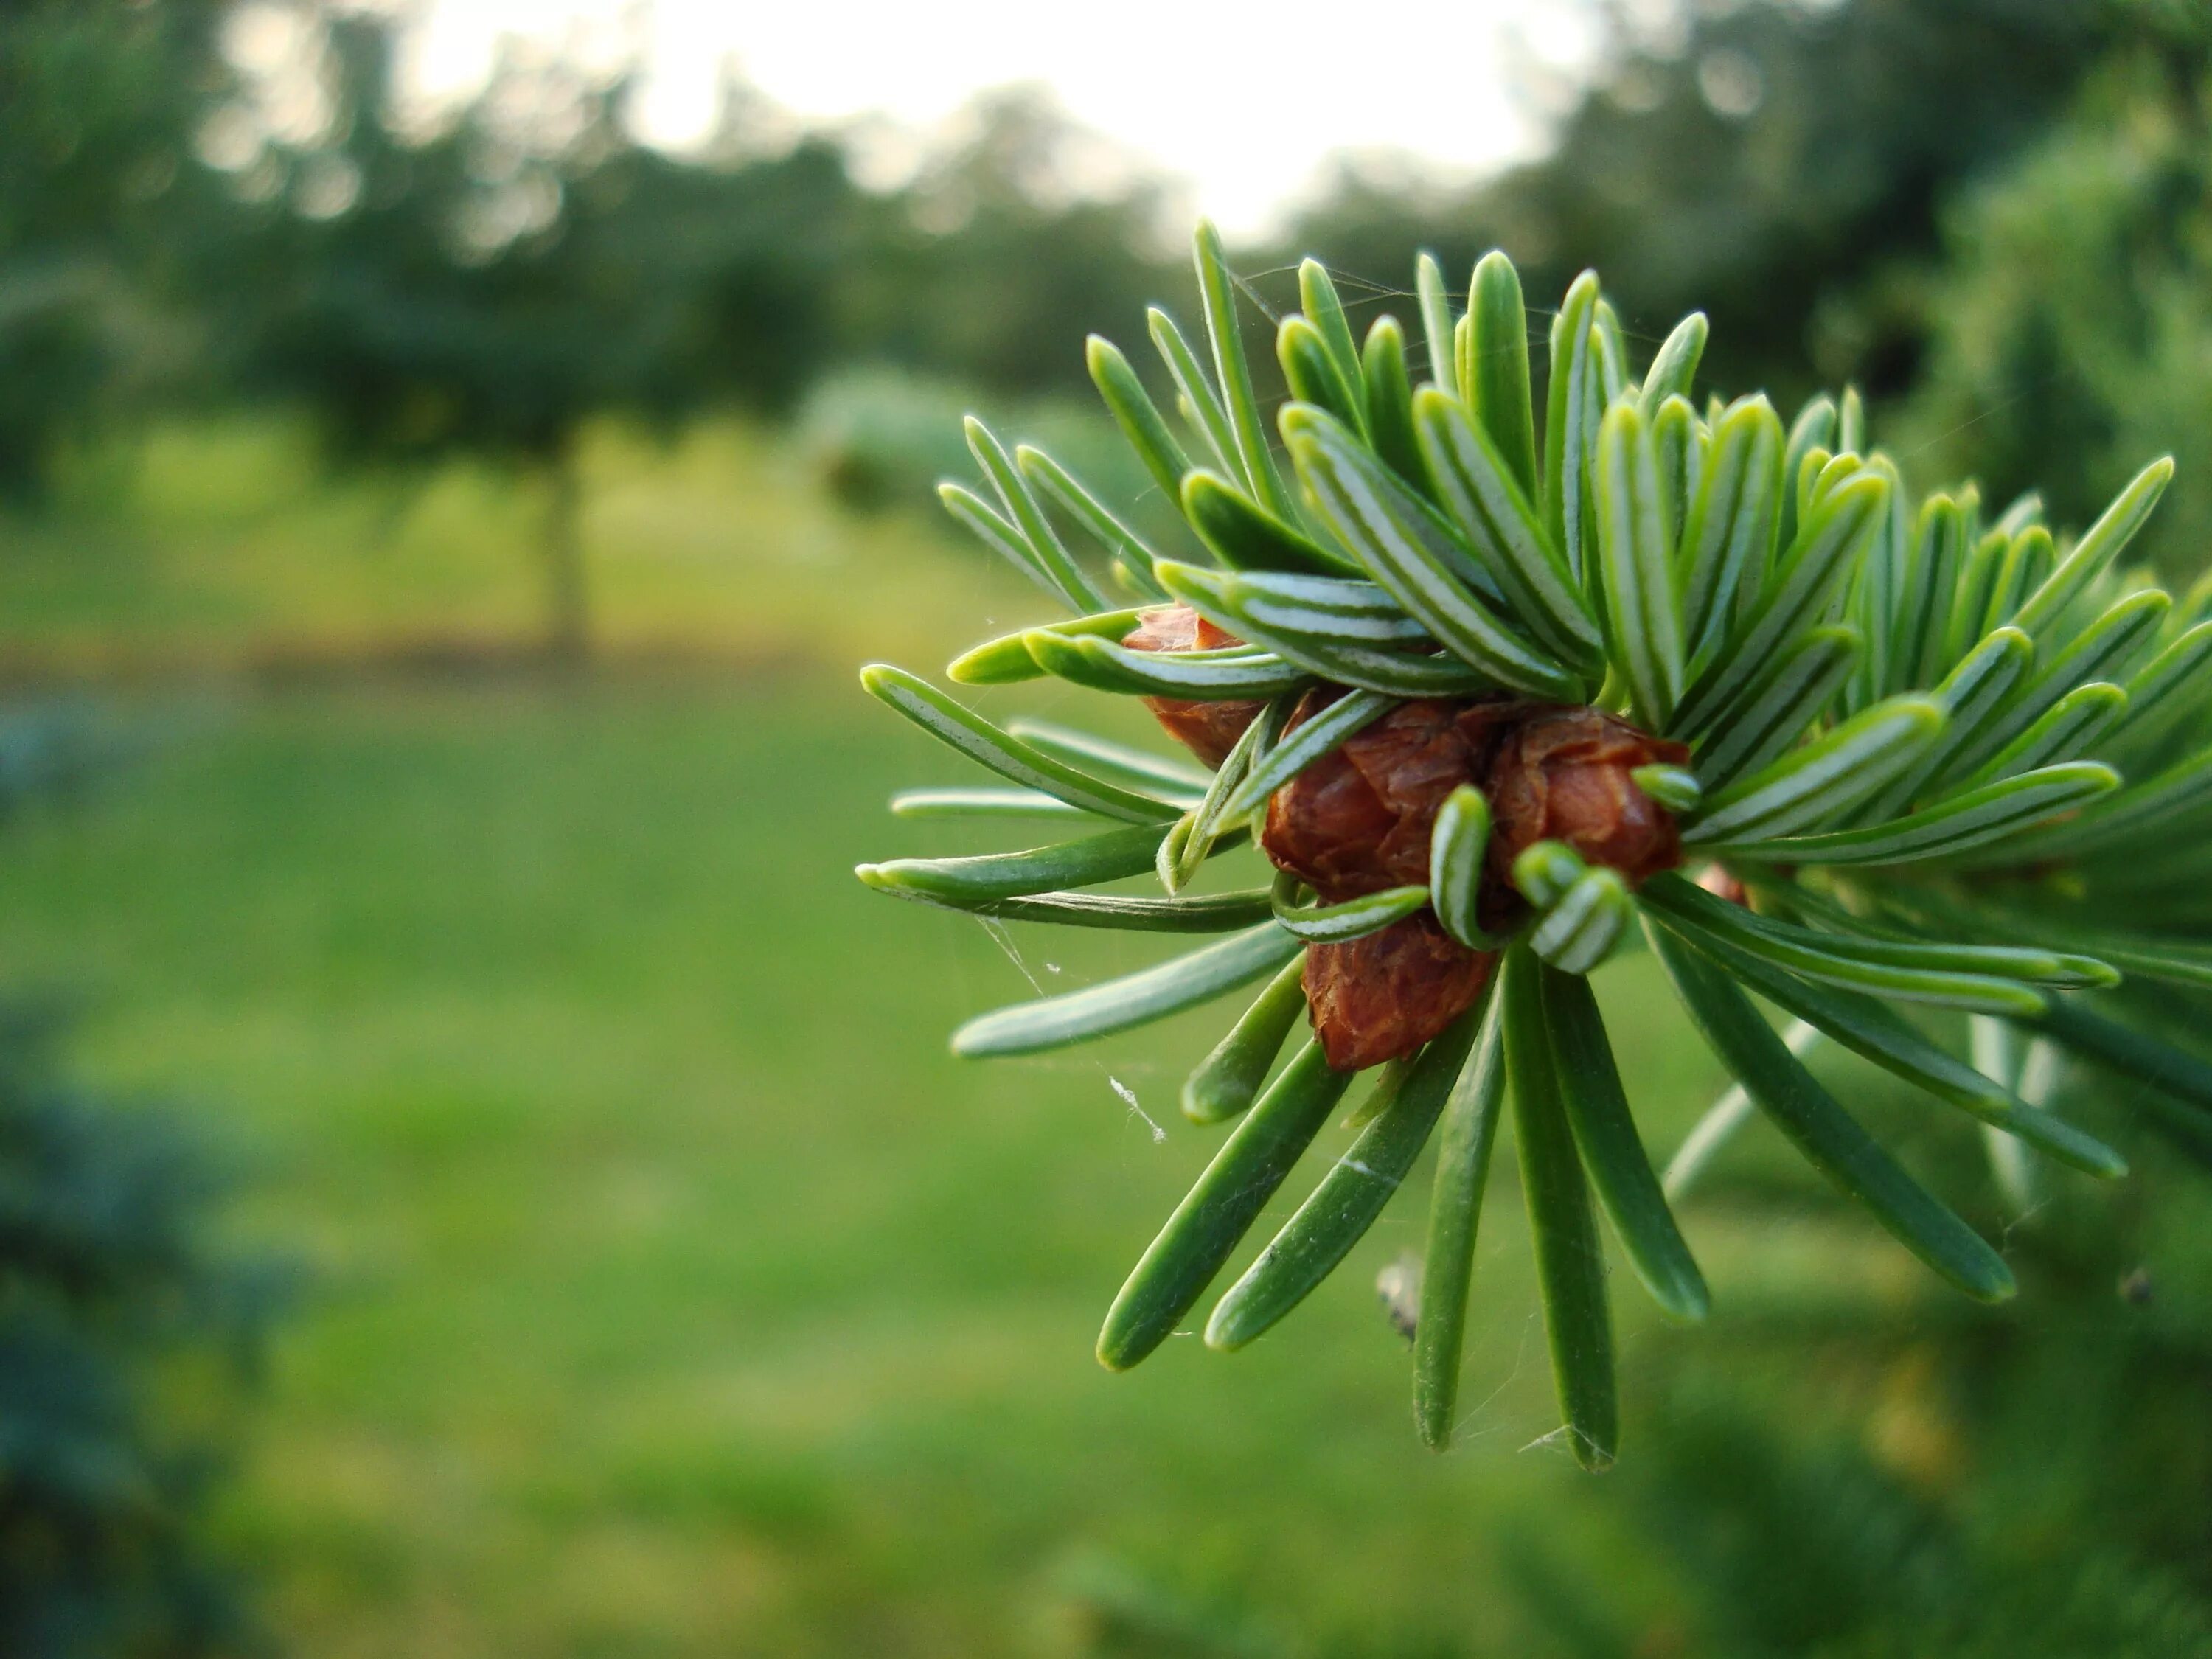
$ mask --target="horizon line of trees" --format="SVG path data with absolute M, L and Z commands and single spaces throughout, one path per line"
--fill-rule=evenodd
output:
M 576 532 L 576 437 L 592 417 L 618 413 L 665 428 L 713 406 L 782 416 L 832 368 L 879 362 L 1009 398 L 1083 391 L 1085 334 L 1137 335 L 1148 302 L 1190 302 L 1171 186 L 1130 165 L 1104 192 L 1079 187 L 1097 144 L 1035 87 L 980 98 L 965 136 L 891 189 L 863 187 L 847 139 L 824 131 L 764 143 L 758 97 L 732 82 L 715 140 L 684 157 L 640 143 L 626 118 L 630 82 L 550 50 L 510 49 L 483 89 L 433 125 L 408 118 L 397 72 L 402 27 L 391 15 L 319 0 L 6 0 L 0 3 L 0 503 L 35 506 L 59 456 L 105 425 L 159 410 L 271 401 L 304 414 L 336 467 L 416 470 L 458 455 L 509 465 L 538 482 L 550 646 L 562 657 L 583 653 L 589 608 Z M 1850 379 L 1878 404 L 1911 395 L 1955 331 L 1927 302 L 1952 204 L 2031 148 L 2116 54 L 2160 58 L 2180 79 L 2212 64 L 2202 11 L 2182 0 L 1756 0 L 1716 8 L 1686 3 L 1677 29 L 1653 33 L 1618 9 L 1590 81 L 1562 102 L 1547 155 L 1466 188 L 1347 162 L 1277 239 L 1240 252 L 1262 303 L 1292 303 L 1286 269 L 1300 253 L 1379 283 L 1363 304 L 1389 305 L 1424 247 L 1459 273 L 1497 245 L 1513 254 L 1539 307 L 1587 264 L 1603 270 L 1629 330 L 1656 336 L 1692 307 L 1712 318 L 1709 379 L 1729 392 L 1766 388 L 1785 401 Z

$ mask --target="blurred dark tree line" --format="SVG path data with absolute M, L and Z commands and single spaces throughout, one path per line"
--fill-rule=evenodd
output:
M 574 443 L 584 422 L 612 412 L 666 426 L 712 404 L 781 414 L 833 367 L 882 363 L 1004 398 L 1081 390 L 1084 333 L 1134 334 L 1147 301 L 1188 301 L 1168 189 L 1132 168 L 1091 166 L 1097 146 L 1035 91 L 980 100 L 965 132 L 894 187 L 864 187 L 847 136 L 761 131 L 757 97 L 732 83 L 716 137 L 680 157 L 634 139 L 627 78 L 544 48 L 512 46 L 480 92 L 436 119 L 408 110 L 392 15 L 313 0 L 6 0 L 0 3 L 0 496 L 33 500 L 59 454 L 103 422 L 135 410 L 230 398 L 277 398 L 307 413 L 340 463 L 407 468 L 461 454 L 519 465 L 542 481 L 552 634 L 564 651 L 581 648 L 586 610 L 575 544 Z M 1241 262 L 1262 273 L 1310 251 L 1345 273 L 1402 273 L 1424 246 L 1460 274 L 1492 245 L 1513 253 L 1540 305 L 1586 264 L 1600 266 L 1631 330 L 1655 336 L 1692 307 L 1713 317 L 1710 378 L 1729 391 L 1765 386 L 1786 400 L 1845 380 L 1910 410 L 1922 443 L 1978 464 L 1996 488 L 2041 477 L 2064 515 L 2100 494 L 2110 470 L 2194 413 L 2176 339 L 2201 343 L 2204 80 L 2212 61 L 2199 0 L 1688 0 L 1669 20 L 1622 8 L 1594 70 L 1555 97 L 1554 143 L 1543 158 L 1465 189 L 1443 189 L 1417 169 L 1343 168 L 1275 246 L 1247 249 Z
M 2152 550 L 2173 577 L 2185 580 L 2204 568 L 2212 546 L 2212 7 L 2178 1 L 2144 11 L 2154 25 L 2101 58 L 2065 109 L 2006 172 L 1953 201 L 1945 219 L 1943 257 L 1918 295 L 1927 322 L 1927 359 L 1909 404 L 1906 441 L 1939 469 L 1979 471 L 1998 499 L 2033 488 L 2044 493 L 2059 522 L 2086 523 L 2147 455 L 2170 450 L 2179 461 L 2175 484 L 2154 525 Z
M 255 86 L 210 56 L 208 28 L 154 30 L 141 48 L 200 92 L 145 118 L 194 181 L 140 217 L 183 220 L 198 265 L 160 289 L 188 301 L 204 342 L 189 365 L 204 384 L 305 411 L 335 461 L 355 467 L 418 468 L 458 455 L 516 466 L 541 483 L 550 643 L 562 659 L 582 654 L 588 632 L 575 446 L 587 419 L 616 413 L 665 429 L 711 404 L 780 415 L 832 363 L 878 360 L 1015 394 L 1071 385 L 1080 374 L 1079 318 L 1133 314 L 1158 284 L 1152 185 L 1097 197 L 1065 189 L 1058 152 L 1077 137 L 1046 100 L 1018 92 L 979 103 L 972 138 L 936 158 L 903 190 L 871 192 L 856 185 L 844 149 L 823 136 L 769 147 L 746 142 L 744 89 L 732 87 L 720 136 L 684 159 L 635 142 L 626 118 L 630 82 L 548 51 L 511 46 L 479 94 L 425 131 L 402 125 L 396 25 L 385 15 L 263 2 L 228 14 L 288 30 L 292 47 Z M 29 483 L 73 427 L 62 418 L 17 445 L 12 474 Z M 288 98 L 317 106 L 293 133 L 264 106 Z M 34 40 L 48 27 L 39 13 L 21 30 Z M 121 11 L 166 11 L 161 0 Z
M 750 95 L 733 87 L 723 137 L 679 159 L 630 137 L 628 79 L 519 44 L 503 55 L 486 88 L 441 120 L 398 121 L 398 24 L 385 15 L 292 0 L 0 0 L 0 374 L 21 406 L 0 405 L 0 491 L 33 490 L 63 446 L 135 393 L 141 402 L 207 392 L 277 393 L 302 402 L 346 458 L 407 460 L 457 449 L 543 459 L 585 413 L 614 410 L 673 419 L 711 401 L 781 411 L 830 363 L 879 358 L 1018 393 L 1081 383 L 1080 329 L 1132 317 L 1162 283 L 1158 187 L 1139 178 L 1103 196 L 1074 189 L 1060 153 L 1084 138 L 1036 92 L 995 94 L 975 106 L 972 132 L 897 190 L 864 191 L 834 137 L 757 144 L 739 131 Z M 281 62 L 239 65 L 240 23 L 282 36 Z
M 1855 378 L 1873 396 L 1901 392 L 1915 377 L 1929 322 L 1900 281 L 1937 252 L 1941 204 L 2032 143 L 2098 58 L 2141 30 L 2134 9 L 2088 0 L 1850 0 L 1816 4 L 1784 3 L 1689 8 L 1676 31 L 1653 40 L 1620 22 L 1612 56 L 1559 121 L 1554 146 L 1540 159 L 1461 191 L 1419 193 L 1391 177 L 1344 171 L 1329 196 L 1298 218 L 1286 243 L 1353 270 L 1407 270 L 1422 246 L 1464 271 L 1491 246 L 1504 246 L 1522 270 L 1533 304 L 1559 295 L 1582 268 L 1598 267 L 1627 327 L 1656 340 L 1687 310 L 1705 309 L 1714 324 L 1704 373 L 1731 392 L 1764 388 L 1792 403 L 1818 386 Z
M 2087 524 L 2148 455 L 2176 451 L 2179 480 L 2154 530 L 2156 550 L 2179 575 L 2203 567 L 2212 530 L 2212 9 L 2196 0 L 1774 0 L 1686 9 L 1680 28 L 1653 39 L 1620 21 L 1606 68 L 1571 100 L 1551 150 L 1533 163 L 1461 191 L 1440 191 L 1395 173 L 1346 168 L 1282 244 L 1356 273 L 1402 271 L 1424 246 L 1461 271 L 1493 245 L 1512 252 L 1539 306 L 1588 266 L 1600 268 L 1627 328 L 1654 341 L 1691 308 L 1713 319 L 1704 374 L 1729 393 L 1765 388 L 1788 408 L 1816 389 L 1854 382 L 1883 410 L 1887 441 L 1930 480 L 1978 476 L 1994 501 L 2038 488 L 2060 524 Z

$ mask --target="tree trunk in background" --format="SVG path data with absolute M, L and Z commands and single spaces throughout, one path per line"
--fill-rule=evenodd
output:
M 573 669 L 583 666 L 590 653 L 589 592 L 581 538 L 581 479 L 574 441 L 566 439 L 551 453 L 547 464 L 548 500 L 542 536 L 548 610 L 546 649 L 549 660 L 557 667 Z

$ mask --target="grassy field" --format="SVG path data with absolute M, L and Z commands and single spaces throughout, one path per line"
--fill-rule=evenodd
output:
M 19 829 L 0 948 L 96 997 L 87 1061 L 100 1076 L 199 1097 L 264 1165 L 251 1231 L 304 1245 L 319 1273 L 313 1304 L 283 1345 L 270 1413 L 232 1523 L 270 1576 L 280 1624 L 311 1654 L 978 1653 L 1085 1650 L 1080 1607 L 1124 1573 L 1162 1602 L 1218 1603 L 1346 1651 L 1431 1652 L 1453 1632 L 1500 1628 L 1489 1536 L 1516 1507 L 1582 1482 L 1557 1449 L 1528 1447 L 1554 1424 L 1510 1180 L 1486 1238 L 1465 1449 L 1436 1461 L 1410 1435 L 1404 1355 L 1368 1291 L 1376 1267 L 1415 1237 L 1408 1206 L 1281 1335 L 1232 1360 L 1181 1341 L 1133 1376 L 1110 1378 L 1088 1356 L 1097 1322 L 1122 1272 L 1217 1139 L 1172 1120 L 1173 1082 L 1208 1036 L 1205 1019 L 1049 1062 L 961 1066 L 941 1036 L 960 1013 L 1024 994 L 1024 973 L 973 923 L 892 906 L 851 882 L 849 864 L 915 838 L 875 811 L 889 782 L 926 774 L 917 746 L 842 684 L 812 678 L 719 693 L 325 696 L 242 710 L 222 732 L 176 749 L 103 804 Z M 1035 933 L 1018 945 L 1030 972 L 1071 978 L 1144 957 L 1145 946 Z M 1109 1073 L 1131 1085 L 1165 1139 L 1111 1091 Z
M 830 665 L 884 653 L 928 666 L 1018 600 L 968 556 L 908 523 L 852 526 L 784 486 L 757 441 L 722 431 L 644 463 L 609 439 L 591 518 L 611 636 L 696 635 L 756 668 L 682 682 L 327 687 L 218 703 L 93 801 L 36 813 L 9 831 L 0 963 L 92 999 L 81 1060 L 99 1079 L 192 1099 L 258 1171 L 240 1231 L 305 1255 L 313 1289 L 282 1341 L 249 1460 L 222 1517 L 294 1652 L 366 1656 L 1480 1654 L 1539 1651 L 1500 1553 L 1517 1536 L 1604 1561 L 1587 1591 L 1600 1604 L 1638 1574 L 1619 1516 L 1560 1449 L 1509 1152 L 1485 1224 L 1461 1448 L 1434 1459 L 1411 1434 L 1405 1353 L 1370 1291 L 1376 1269 L 1418 1238 L 1424 1175 L 1341 1273 L 1279 1333 L 1232 1359 L 1180 1340 L 1133 1376 L 1109 1377 L 1089 1355 L 1106 1302 L 1218 1136 L 1175 1119 L 1174 1088 L 1225 1016 L 1220 1009 L 1044 1062 L 956 1063 L 943 1036 L 966 1012 L 1147 960 L 1158 945 L 1034 931 L 1007 951 L 974 923 L 868 895 L 848 874 L 856 860 L 959 845 L 954 831 L 884 817 L 890 787 L 949 777 L 945 764 Z M 358 649 L 438 625 L 515 637 L 532 613 L 515 496 L 480 478 L 441 480 L 385 554 L 367 544 L 370 499 L 280 489 L 282 439 L 245 430 L 149 462 L 108 507 L 41 531 L 0 576 L 15 647 L 139 662 L 241 660 L 270 640 L 322 637 Z M 1639 1109 L 1663 1148 L 1711 1096 L 1714 1071 L 1682 1038 L 1644 961 L 1606 976 Z M 1617 1278 L 1629 1344 L 1627 1442 L 1651 1431 L 1637 1385 L 1640 1298 Z M 1698 1231 L 1717 1285 L 1741 1302 L 1758 1266 Z M 112 541 L 73 566 L 62 544 L 104 523 Z M 1901 1252 L 1862 1250 L 1893 1280 Z

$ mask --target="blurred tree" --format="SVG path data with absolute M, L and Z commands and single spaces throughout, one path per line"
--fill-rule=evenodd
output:
M 1609 58 L 1558 125 L 1554 146 L 1540 160 L 1465 190 L 1444 190 L 1411 173 L 1346 167 L 1319 204 L 1297 217 L 1281 252 L 1312 254 L 1351 274 L 1405 271 L 1421 246 L 1462 272 L 1494 245 L 1512 254 L 1536 303 L 1549 303 L 1583 267 L 1601 268 L 1628 329 L 1657 337 L 1689 309 L 1705 309 L 1714 324 L 1705 371 L 1722 387 L 1762 386 L 1792 404 L 1820 382 L 1855 378 L 1877 394 L 1898 390 L 1913 377 L 1927 323 L 1894 292 L 1899 275 L 1934 251 L 1943 197 L 2029 143 L 2101 51 L 2136 27 L 2131 9 L 2089 0 L 1764 0 L 1735 8 L 1685 9 L 1676 37 L 1642 35 L 1617 10 Z
M 237 337 L 253 337 L 252 378 L 312 410 L 334 457 L 349 464 L 425 465 L 459 453 L 521 465 L 545 480 L 544 550 L 551 651 L 564 661 L 582 656 L 590 630 L 579 523 L 578 437 L 587 419 L 616 411 L 666 424 L 711 401 L 780 412 L 832 361 L 874 358 L 941 372 L 1000 394 L 1080 383 L 1081 354 L 1066 348 L 1071 319 L 1135 313 L 1157 283 L 1155 193 L 1133 174 L 1112 185 L 1116 161 L 1031 94 L 985 100 L 973 138 L 932 164 L 908 190 L 870 198 L 852 182 L 842 149 L 817 137 L 779 151 L 748 141 L 744 88 L 726 88 L 724 131 L 700 160 L 679 160 L 634 142 L 624 122 L 625 82 L 596 76 L 557 54 L 509 50 L 487 88 L 435 133 L 409 137 L 392 126 L 394 27 L 382 17 L 326 18 L 334 105 L 327 140 L 286 156 L 288 221 L 272 230 L 263 256 L 270 279 L 231 295 Z
M 907 186 L 872 196 L 854 185 L 840 142 L 760 133 L 756 97 L 730 83 L 722 129 L 696 157 L 679 158 L 635 143 L 625 120 L 628 83 L 548 48 L 510 43 L 484 90 L 428 130 L 404 110 L 396 77 L 401 19 L 319 0 L 0 1 L 0 492 L 30 493 L 70 434 L 88 430 L 131 389 L 176 398 L 223 387 L 279 397 L 309 412 L 337 462 L 417 470 L 459 455 L 518 465 L 543 479 L 550 641 L 565 659 L 583 652 L 589 611 L 578 532 L 577 434 L 591 416 L 617 412 L 665 424 L 712 402 L 782 413 L 831 362 L 881 360 L 1012 397 L 1085 385 L 1078 330 L 1133 319 L 1163 283 L 1158 187 L 1033 90 L 981 100 L 967 137 L 933 158 Z
M 619 410 L 665 422 L 693 407 L 720 381 L 766 399 L 789 395 L 805 359 L 799 349 L 750 350 L 697 299 L 703 283 L 726 308 L 770 291 L 805 307 L 806 273 L 777 269 L 775 216 L 750 224 L 744 201 L 705 187 L 708 177 L 629 142 L 621 122 L 624 83 L 600 79 L 560 57 L 507 52 L 488 88 L 435 133 L 414 140 L 392 127 L 394 37 L 384 18 L 337 15 L 326 22 L 333 110 L 328 141 L 289 157 L 284 196 L 295 211 L 265 240 L 266 281 L 237 295 L 230 308 L 252 339 L 250 377 L 309 410 L 335 459 L 348 464 L 422 465 L 461 454 L 521 465 L 542 477 L 549 649 L 559 660 L 580 659 L 589 641 L 588 598 L 580 531 L 579 434 L 590 416 Z M 784 175 L 842 179 L 836 161 L 805 149 L 773 168 L 764 198 Z
M 957 378 L 1003 394 L 1091 389 L 1079 343 L 1086 331 L 1133 330 L 1161 293 L 1189 286 L 1186 261 L 1169 249 L 1163 188 L 1121 151 L 1074 124 L 1042 88 L 1018 87 L 982 95 L 967 112 L 970 134 L 930 161 L 909 185 L 879 201 L 865 259 L 848 271 L 848 350 Z
M 2142 6 L 2145 37 L 2107 58 L 2061 121 L 2013 167 L 1960 203 L 1947 225 L 1945 264 L 1929 283 L 1923 303 L 1932 337 L 1925 378 L 1910 403 L 1911 446 L 1933 466 L 1971 463 L 2000 501 L 2034 483 L 2061 520 L 2083 521 L 2114 478 L 2127 475 L 2123 457 L 2164 449 L 2177 452 L 2177 483 L 2148 544 L 2176 574 L 2200 568 L 2212 538 L 2212 15 L 2193 6 Z
M 270 1322 L 289 1298 L 289 1267 L 220 1248 L 210 1237 L 216 1207 L 232 1183 L 177 1113 L 100 1098 L 67 1080 L 57 1063 L 67 1023 L 56 1006 L 12 994 L 0 1000 L 0 1652 L 45 1659 L 208 1659 L 265 1650 L 240 1578 L 209 1540 L 206 1504 L 219 1486 Z M 111 766 L 118 752 L 105 724 L 81 703 L 64 702 L 0 715 L 0 815 L 54 799 Z
M 219 38 L 226 6 L 218 0 L 9 0 L 0 6 L 0 498 L 33 498 L 47 482 L 58 450 L 147 391 L 184 356 L 186 304 L 206 236 L 222 219 L 227 199 L 220 180 L 194 159 L 193 145 L 204 112 L 230 79 Z
M 36 1009 L 0 1005 L 0 1651 L 47 1659 L 174 1659 L 261 1650 L 237 1577 L 208 1544 L 203 1512 L 224 1469 L 221 1453 L 269 1318 L 281 1303 L 284 1279 L 268 1267 L 224 1258 L 207 1243 L 210 1208 L 224 1187 L 200 1147 L 173 1119 L 91 1098 L 54 1075 L 54 1021 Z
M 2036 1305 L 1969 1312 L 1927 1306 L 1902 1319 L 1897 1297 L 1807 1241 L 1807 1195 L 1739 1191 L 1729 1204 L 1735 1224 L 1765 1242 L 1795 1237 L 1799 1283 L 1778 1282 L 1760 1310 L 1715 1324 L 1717 1350 L 1696 1353 L 1662 1340 L 1651 1357 L 1666 1379 L 1664 1423 L 1648 1467 L 1629 1472 L 1627 1496 L 1674 1592 L 1663 1606 L 1617 1606 L 1614 1639 L 1592 1648 L 1628 1657 L 1653 1627 L 1692 1627 L 1683 1650 L 1724 1656 L 1886 1653 L 2187 1659 L 2212 1654 L 2212 1537 L 2202 1498 L 2212 1460 L 2202 1402 L 2212 1370 L 2212 1261 L 2194 1221 L 2207 1199 L 2201 1171 L 2141 1169 L 2124 1212 L 2056 1192 L 2008 1233 L 2008 1255 L 2033 1288 Z M 1541 1562 L 1528 1579 L 1539 1610 L 1550 1600 Z
M 2197 1121 L 2093 1066 L 2032 1050 L 2011 1056 L 2027 1088 L 2063 1115 L 2131 1148 L 2134 1168 L 2122 1188 L 2099 1189 L 2037 1158 L 2003 1163 L 1970 1129 L 1930 1121 L 1900 1086 L 1877 1108 L 1948 1192 L 1978 1192 L 1970 1214 L 2003 1245 L 2025 1292 L 2016 1302 L 1982 1308 L 1922 1294 L 1857 1247 L 1840 1201 L 1793 1168 L 1777 1136 L 1746 1134 L 1707 1174 L 1693 1212 L 1702 1249 L 1735 1262 L 1739 1283 L 1695 1342 L 1655 1332 L 1640 1352 L 1656 1398 L 1650 1460 L 1620 1474 L 1656 1574 L 1615 1573 L 1627 1594 L 1572 1596 L 1577 1574 L 1540 1545 L 1509 1547 L 1508 1562 L 1533 1613 L 1570 1652 L 1626 1659 L 1659 1650 L 1721 1656 L 1939 1654 L 1969 1659 L 2204 1659 L 2212 1655 L 2212 1239 L 2200 1223 L 2212 1190 L 2212 1144 Z M 2149 1020 L 2172 1041 L 2203 1048 L 2185 1000 Z

